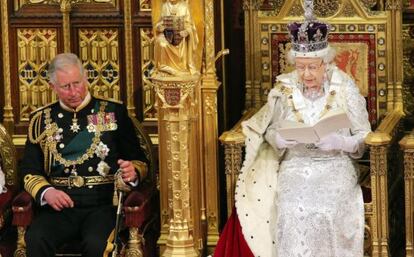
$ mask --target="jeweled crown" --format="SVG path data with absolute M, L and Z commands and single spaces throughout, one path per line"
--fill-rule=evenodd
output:
M 327 24 L 317 20 L 314 16 L 313 11 L 313 0 L 304 0 L 305 16 L 305 20 L 301 23 L 296 22 L 288 24 L 288 28 L 291 40 L 293 50 L 302 53 L 306 53 L 318 51 L 324 49 L 328 47 L 328 42 L 329 24 Z

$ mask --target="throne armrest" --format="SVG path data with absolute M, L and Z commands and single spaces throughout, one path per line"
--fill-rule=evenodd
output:
M 400 188 L 400 183 L 401 179 L 397 178 L 402 175 L 395 169 L 396 165 L 391 157 L 396 155 L 390 154 L 395 150 L 393 147 L 397 141 L 400 133 L 399 126 L 404 115 L 402 110 L 397 109 L 388 113 L 374 132 L 372 132 L 366 137 L 365 142 L 370 148 L 369 154 L 370 174 L 371 202 L 369 206 L 369 213 L 372 215 L 370 227 L 379 229 L 372 229 L 371 242 L 372 248 L 372 252 L 381 253 L 388 253 L 389 249 L 389 243 L 392 238 L 399 238 L 398 231 L 392 227 L 399 228 L 400 224 L 388 227 L 389 222 L 403 219 L 403 217 L 398 217 L 396 212 L 389 212 L 389 209 L 392 209 L 391 205 L 400 205 L 400 198 L 399 200 L 400 193 L 396 189 Z
M 245 136 L 242 131 L 241 123 L 249 118 L 255 114 L 259 110 L 254 108 L 247 111 L 231 130 L 225 131 L 219 138 L 220 142 L 223 144 L 225 153 L 225 167 L 226 181 L 227 201 L 227 205 L 228 217 L 231 214 L 234 203 L 234 194 L 236 181 L 239 174 L 242 163 L 242 155 L 243 149 L 245 142 Z
M 14 199 L 12 203 L 13 219 L 12 221 L 13 225 L 19 226 L 26 227 L 31 224 L 32 218 L 33 218 L 33 214 L 32 203 L 33 205 L 32 197 L 30 194 L 24 191 L 24 192 L 19 193 Z
M 376 147 L 390 144 L 392 140 L 398 132 L 398 126 L 401 120 L 404 116 L 403 110 L 395 109 L 387 114 L 381 122 L 377 129 L 373 132 L 368 135 L 365 141 L 368 146 L 372 147 Z
M 148 219 L 152 213 L 152 208 L 151 199 L 153 194 L 154 188 L 149 185 L 144 185 L 137 191 L 133 191 L 129 194 L 125 200 L 123 209 L 125 214 L 125 227 L 135 227 L 140 228 Z

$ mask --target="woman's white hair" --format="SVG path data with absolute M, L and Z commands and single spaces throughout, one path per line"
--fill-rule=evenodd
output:
M 334 59 L 336 55 L 336 53 L 335 49 L 329 46 L 327 48 L 315 52 L 305 53 L 300 53 L 291 49 L 288 53 L 286 57 L 289 64 L 295 64 L 295 58 L 299 57 L 310 58 L 321 58 L 325 64 L 330 64 Z

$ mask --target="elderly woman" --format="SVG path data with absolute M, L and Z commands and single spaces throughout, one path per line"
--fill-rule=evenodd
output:
M 314 19 L 311 11 L 305 18 L 303 23 L 293 23 L 288 26 L 292 42 L 290 57 L 296 69 L 292 72 L 278 76 L 274 89 L 269 93 L 268 102 L 257 114 L 243 124 L 243 131 L 246 136 L 246 156 L 237 185 L 235 195 L 236 209 L 223 232 L 216 249 L 215 256 L 272 256 L 284 257 L 293 256 L 354 257 L 363 256 L 364 210 L 361 188 L 358 184 L 358 173 L 354 160 L 362 156 L 365 148 L 364 138 L 371 131 L 365 101 L 352 79 L 333 64 L 334 53 L 327 43 L 329 26 Z M 327 110 L 341 110 L 346 113 L 351 123 L 350 127 L 336 130 L 312 144 L 307 144 L 285 139 L 279 134 L 278 130 L 282 121 L 293 121 L 313 125 L 329 111 Z M 305 1 L 307 8 L 313 8 L 311 1 Z M 234 252 L 240 251 L 239 255 Z

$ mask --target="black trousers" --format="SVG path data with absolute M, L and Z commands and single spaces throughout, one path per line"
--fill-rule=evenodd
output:
M 111 247 L 113 241 L 109 242 L 115 225 L 116 211 L 112 205 L 76 208 L 68 208 L 61 211 L 56 211 L 48 206 L 42 207 L 36 215 L 25 236 L 27 251 L 27 257 L 54 257 L 56 250 L 66 242 L 76 240 L 80 242 L 82 250 L 82 256 L 87 257 L 95 257 L 104 256 L 106 246 Z

